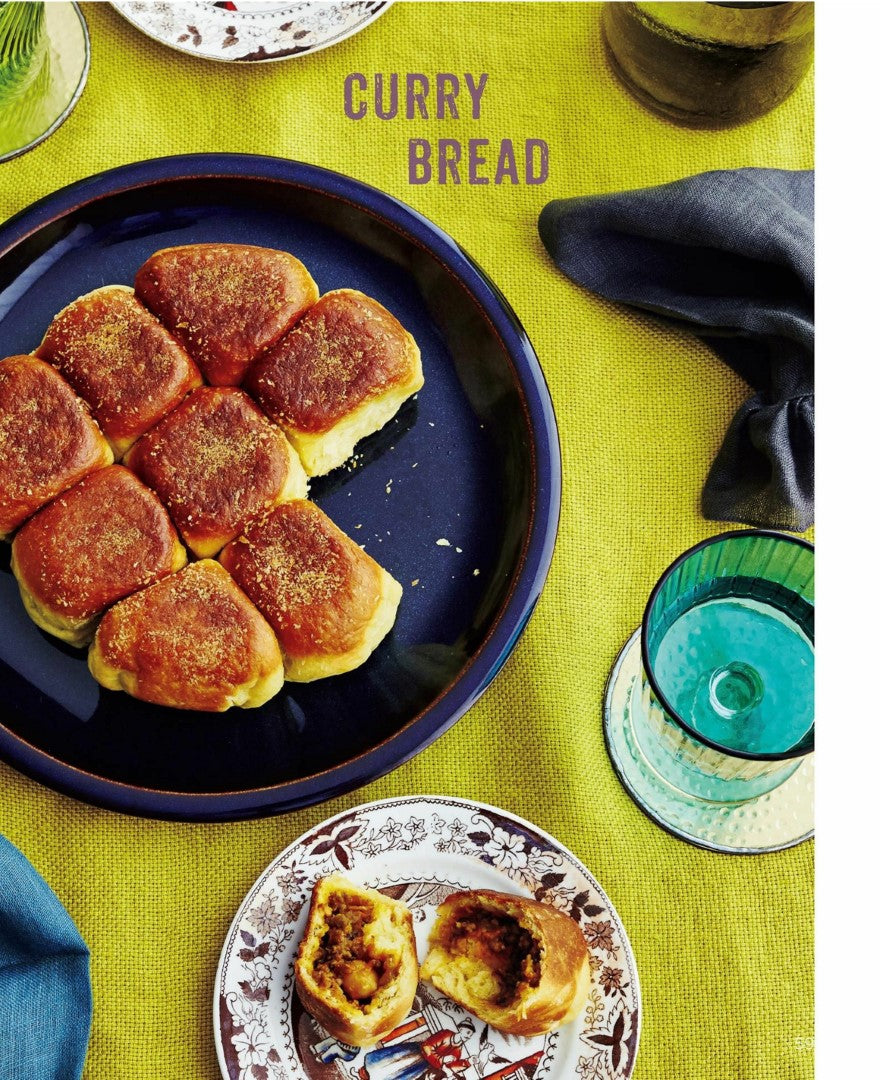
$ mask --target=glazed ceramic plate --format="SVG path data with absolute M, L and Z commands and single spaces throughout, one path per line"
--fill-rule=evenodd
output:
M 316 503 L 401 582 L 405 590 L 394 629 L 365 664 L 351 673 L 304 685 L 290 684 L 261 709 L 201 715 L 157 707 L 99 687 L 87 671 L 85 655 L 40 632 L 25 613 L 8 566 L 8 544 L 0 550 L 0 755 L 37 778 L 74 795 L 118 810 L 174 818 L 221 819 L 279 812 L 326 799 L 385 773 L 430 743 L 474 702 L 502 666 L 530 616 L 548 572 L 559 512 L 559 447 L 551 403 L 536 357 L 519 323 L 497 290 L 448 236 L 402 203 L 353 180 L 314 167 L 260 156 L 212 155 L 152 160 L 90 178 L 51 195 L 0 227 L 0 338 L 3 356 L 33 350 L 55 313 L 76 297 L 108 282 L 131 283 L 138 266 L 159 247 L 206 241 L 242 242 L 290 250 L 306 263 L 322 291 L 349 286 L 379 299 L 413 333 L 421 349 L 426 385 L 383 430 L 360 443 L 351 462 L 311 484 Z
M 390 0 L 320 0 L 316 2 L 206 2 L 166 3 L 146 2 L 113 3 L 115 8 L 136 27 L 155 40 L 183 52 L 213 60 L 237 62 L 267 62 L 288 59 L 329 47 L 359 32 L 390 6 Z
M 417 1080 L 442 1077 L 476 1080 L 618 1080 L 631 1076 L 637 1051 L 641 1007 L 637 972 L 625 931 L 615 910 L 589 871 L 568 851 L 532 824 L 490 806 L 446 798 L 412 797 L 374 803 L 339 814 L 293 842 L 261 875 L 240 907 L 225 942 L 216 979 L 214 1001 L 215 1040 L 224 1080 Z M 372 1051 L 357 1051 L 336 1041 L 301 1008 L 293 982 L 292 965 L 307 917 L 311 886 L 317 878 L 336 872 L 406 903 L 412 911 L 420 962 L 424 958 L 434 910 L 452 891 L 485 887 L 550 902 L 576 919 L 589 945 L 593 977 L 589 998 L 579 1018 L 557 1032 L 534 1038 L 506 1036 L 471 1016 L 430 985 L 420 983 L 411 1015 Z M 429 1068 L 428 1052 L 445 1060 L 442 1072 Z

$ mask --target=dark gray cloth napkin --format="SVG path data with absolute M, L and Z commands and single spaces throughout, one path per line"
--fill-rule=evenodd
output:
M 735 414 L 706 480 L 701 507 L 706 518 L 800 531 L 813 523 L 814 473 L 813 172 L 746 168 L 705 173 L 654 188 L 553 201 L 542 210 L 537 227 L 549 254 L 569 278 L 604 297 L 638 307 L 699 335 L 756 391 Z

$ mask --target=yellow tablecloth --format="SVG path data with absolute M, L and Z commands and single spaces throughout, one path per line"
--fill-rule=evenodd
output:
M 644 1080 L 778 1080 L 812 1075 L 812 844 L 753 859 L 710 854 L 671 838 L 644 818 L 617 783 L 602 744 L 601 705 L 604 680 L 619 647 L 637 623 L 652 582 L 677 552 L 723 528 L 700 518 L 697 499 L 706 471 L 746 387 L 699 341 L 584 293 L 554 269 L 536 235 L 538 210 L 552 198 L 655 184 L 711 168 L 747 166 L 808 167 L 812 164 L 812 82 L 770 116 L 734 132 L 704 133 L 679 129 L 642 111 L 612 80 L 600 48 L 598 3 L 398 3 L 360 34 L 320 54 L 258 68 L 221 65 L 180 55 L 145 38 L 103 2 L 83 5 L 92 37 L 92 68 L 82 101 L 57 133 L 28 155 L 0 166 L 0 218 L 74 179 L 126 162 L 174 153 L 221 150 L 278 154 L 326 166 L 374 184 L 416 207 L 461 241 L 509 297 L 538 350 L 556 405 L 564 459 L 563 523 L 547 588 L 522 642 L 486 696 L 447 734 L 415 760 L 363 790 L 308 810 L 258 822 L 194 826 L 134 819 L 82 805 L 0 766 L 0 830 L 22 849 L 67 905 L 92 950 L 95 1012 L 85 1080 L 217 1080 L 210 1019 L 215 963 L 229 922 L 256 874 L 295 836 L 326 816 L 361 801 L 405 793 L 445 793 L 488 801 L 533 820 L 578 853 L 606 889 L 628 928 L 643 984 L 644 1026 L 635 1076 Z M 351 72 L 489 72 L 479 121 L 351 121 L 343 114 L 342 81 Z M 549 180 L 538 186 L 409 186 L 405 154 L 410 137 L 545 139 L 550 147 Z

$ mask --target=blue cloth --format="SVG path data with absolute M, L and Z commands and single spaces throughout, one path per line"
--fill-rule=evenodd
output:
M 0 835 L 0 1076 L 5 1080 L 80 1080 L 90 1029 L 92 1007 L 88 949 L 59 899 L 17 848 Z
M 706 518 L 803 531 L 813 523 L 814 475 L 813 293 L 814 195 L 812 172 L 748 168 L 704 173 L 655 188 L 553 201 L 542 210 L 538 229 L 549 254 L 569 278 L 604 297 L 638 307 L 700 336 L 757 391 L 734 416 L 705 484 L 701 507 Z

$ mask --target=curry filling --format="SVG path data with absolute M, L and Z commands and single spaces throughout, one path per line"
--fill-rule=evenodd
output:
M 536 987 L 540 979 L 541 949 L 540 942 L 512 916 L 477 908 L 462 912 L 449 929 L 448 952 L 453 956 L 462 956 L 476 961 L 489 969 L 498 988 L 491 1003 L 503 1008 L 512 1003 L 526 987 Z
M 332 893 L 327 900 L 326 929 L 315 955 L 313 973 L 316 983 L 325 990 L 339 990 L 349 1002 L 363 1009 L 370 1005 L 375 995 L 393 979 L 395 974 L 392 958 L 377 951 L 367 930 L 375 915 L 373 904 L 366 898 Z

